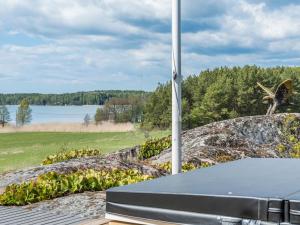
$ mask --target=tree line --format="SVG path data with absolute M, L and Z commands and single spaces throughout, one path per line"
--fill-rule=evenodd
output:
M 96 124 L 100 123 L 103 121 L 113 121 L 117 123 L 121 123 L 128 122 L 137 123 L 141 122 L 142 118 L 143 108 L 143 104 L 146 100 L 146 96 L 130 96 L 126 98 L 112 98 L 106 101 L 104 107 L 102 108 L 98 108 L 94 117 Z
M 110 121 L 118 123 L 122 123 L 127 122 L 137 123 L 141 122 L 141 118 L 143 107 L 143 103 L 147 96 L 139 95 L 130 95 L 126 97 L 114 97 L 107 100 L 102 108 L 98 108 L 95 113 L 94 117 L 94 121 L 97 125 L 104 121 Z M 26 99 L 22 99 L 16 112 L 16 126 L 20 127 L 31 122 L 32 118 L 32 109 L 31 111 L 29 100 L 25 98 Z M 3 127 L 11 121 L 10 114 L 6 106 L 7 105 L 0 105 L 0 123 Z M 93 121 L 92 117 L 88 114 L 86 114 L 83 119 L 83 124 L 87 126 Z
M 19 105 L 23 99 L 27 99 L 30 105 L 36 105 L 101 105 L 105 104 L 105 102 L 111 98 L 127 98 L 130 96 L 144 96 L 149 93 L 143 91 L 119 90 L 108 90 L 106 91 L 100 91 L 78 92 L 74 93 L 54 94 L 46 94 L 30 93 L 4 94 L 0 94 L 0 105 Z
M 257 81 L 268 87 L 274 87 L 286 79 L 292 79 L 295 92 L 300 93 L 300 67 L 294 67 L 261 68 L 256 66 L 245 66 L 243 67 L 232 67 L 234 68 L 223 67 L 204 71 L 197 75 L 192 75 L 183 80 L 182 89 L 182 121 L 184 130 L 207 124 L 212 122 L 244 116 L 257 115 L 261 115 L 266 113 L 268 105 L 264 103 L 262 99 L 265 95 L 261 89 L 257 86 Z M 155 91 L 149 97 L 144 107 L 143 113 L 142 126 L 146 127 L 171 128 L 171 81 L 164 84 L 159 84 Z M 292 105 L 280 107 L 277 112 L 299 112 L 300 106 L 300 97 L 296 93 L 291 100 Z

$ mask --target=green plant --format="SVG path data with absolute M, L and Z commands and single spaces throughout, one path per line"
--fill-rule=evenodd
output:
M 151 176 L 142 174 L 136 170 L 130 169 L 128 170 L 112 169 L 110 170 L 105 170 L 99 171 L 91 170 L 79 171 L 68 174 L 61 174 L 54 172 L 50 172 L 46 174 L 40 175 L 37 179 L 19 184 L 14 184 L 7 186 L 3 194 L 0 195 L 0 205 L 15 205 L 19 206 L 37 202 L 63 196 L 74 193 L 78 193 L 86 191 L 101 191 L 113 187 L 130 184 L 146 180 L 152 179 Z
M 172 142 L 171 141 L 171 136 L 170 136 L 159 139 L 148 139 L 145 143 L 140 146 L 138 157 L 140 160 L 144 160 L 150 158 L 159 154 L 164 150 L 171 147 Z
M 30 105 L 28 99 L 24 98 L 25 99 L 22 99 L 18 108 L 17 107 L 16 116 L 16 122 L 17 126 L 22 126 L 31 122 L 32 118 L 32 111 L 30 107 Z
M 199 165 L 195 165 L 194 163 L 190 163 L 186 162 L 182 164 L 182 172 L 185 172 L 194 170 L 199 168 L 203 168 L 210 167 L 211 165 L 210 163 L 206 162 L 201 162 L 201 164 Z M 167 163 L 158 164 L 156 167 L 160 169 L 164 170 L 170 173 L 172 169 L 172 165 L 171 162 L 165 162 Z
M 2 126 L 3 127 L 11 120 L 10 115 L 10 114 L 7 107 L 3 104 L 3 106 L 0 102 L 0 123 Z
M 300 121 L 296 116 L 292 114 L 288 114 L 284 119 L 282 125 L 281 132 L 282 130 L 282 143 L 278 144 L 276 148 L 278 153 L 282 157 L 300 158 Z
M 216 162 L 221 163 L 229 162 L 232 161 L 236 160 L 236 157 L 232 155 L 228 154 L 230 153 L 223 152 L 221 151 L 222 152 L 217 152 L 215 158 Z
M 101 151 L 96 149 L 82 149 L 78 150 L 62 151 L 56 154 L 47 156 L 45 160 L 43 160 L 42 164 L 45 165 L 53 164 L 54 163 L 64 161 L 71 159 L 78 158 L 103 155 L 102 154 Z

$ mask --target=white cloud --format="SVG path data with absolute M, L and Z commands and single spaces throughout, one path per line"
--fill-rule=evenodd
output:
M 12 0 L 2 0 L 1 4 L 0 15 L 8 24 L 8 29 L 12 31 L 23 32 L 35 35 L 37 34 L 46 37 L 53 35 L 84 34 L 118 33 L 123 34 L 139 34 L 142 28 L 138 28 L 125 21 L 129 19 L 168 19 L 170 15 L 170 5 L 169 1 L 163 0 L 146 0 L 142 1 L 138 0 L 108 0 L 85 0 L 87 1 L 77 0 L 70 1 L 66 0 Z
M 171 0 L 165 0 L 59 0 L 0 0 L 0 72 L 7 76 L 1 78 L 5 91 L 68 91 L 84 89 L 121 88 L 138 88 L 153 89 L 157 83 L 166 81 L 170 76 L 171 37 L 170 32 L 171 10 Z M 286 65 L 297 65 L 300 61 L 300 19 L 298 15 L 300 8 L 300 2 L 294 1 L 282 1 L 278 4 L 268 0 L 214 0 L 210 1 L 202 0 L 182 1 L 183 23 L 183 74 L 197 74 L 203 69 L 227 65 L 257 64 L 263 66 Z M 14 80 L 17 85 L 12 86 Z M 48 86 L 43 89 L 43 84 Z
M 300 20 L 296 13 L 300 10 L 300 6 L 290 5 L 273 10 L 270 10 L 264 3 L 256 4 L 252 4 L 245 1 L 240 1 L 233 10 L 231 14 L 225 16 L 224 24 L 226 29 L 236 34 L 244 35 L 248 36 L 251 35 L 255 38 L 262 38 L 268 40 L 281 39 L 300 34 L 299 25 L 300 27 Z

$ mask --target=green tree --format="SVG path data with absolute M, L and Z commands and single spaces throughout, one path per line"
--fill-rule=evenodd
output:
M 217 68 L 213 70 L 206 70 L 202 72 L 197 76 L 195 75 L 189 76 L 183 80 L 182 89 L 182 124 L 184 129 L 192 128 L 212 122 L 222 120 L 244 116 L 257 115 L 265 115 L 268 105 L 264 104 L 262 100 L 264 93 L 257 85 L 257 81 L 269 88 L 287 79 L 292 79 L 295 92 L 300 93 L 300 67 L 286 67 L 262 68 L 255 66 L 245 66 L 243 67 L 235 67 L 231 68 L 225 67 Z M 159 84 L 157 88 L 147 99 L 143 112 L 142 127 L 149 127 L 166 128 L 171 126 L 171 82 L 164 84 Z M 291 105 L 279 107 L 277 112 L 299 112 L 300 104 L 300 94 L 292 96 Z
M 159 84 L 157 88 L 154 93 L 150 96 L 144 108 L 144 111 L 142 125 L 144 127 L 148 127 L 169 128 L 171 125 L 171 83 L 169 82 L 165 84 Z
M 96 113 L 94 117 L 94 118 L 96 125 L 100 124 L 103 121 L 107 121 L 109 119 L 109 115 L 108 111 L 104 108 L 105 109 L 98 108 L 96 111 Z
M 29 102 L 27 99 L 23 99 L 20 104 L 17 110 L 16 115 L 16 122 L 17 126 L 22 126 L 26 124 L 31 122 L 32 118 L 32 114 L 31 116 L 32 111 L 30 107 Z
M 10 120 L 10 114 L 6 106 L 4 105 L 0 105 L 0 123 L 2 126 L 3 128 Z
M 237 117 L 238 113 L 236 111 L 236 101 L 234 97 L 236 93 L 233 89 L 234 89 L 233 80 L 228 78 L 222 77 L 219 82 L 216 82 L 209 87 L 201 102 L 198 107 L 193 108 L 191 112 L 191 116 L 193 121 L 193 124 L 197 125 L 201 125 L 220 120 L 226 119 L 233 118 Z
M 141 122 L 141 120 L 143 109 L 143 102 L 145 97 L 143 95 L 139 96 L 128 95 L 130 96 L 116 98 L 116 97 L 111 98 L 105 102 L 105 104 L 102 110 L 102 117 L 105 117 L 105 120 L 109 120 L 108 119 L 112 120 L 117 123 L 130 122 L 136 123 L 137 122 Z M 101 116 L 100 112 L 98 112 L 98 116 L 100 117 Z

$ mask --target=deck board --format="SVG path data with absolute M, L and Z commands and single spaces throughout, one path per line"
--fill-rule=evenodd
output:
M 86 220 L 88 219 L 77 216 L 71 215 L 64 215 L 54 214 L 49 212 L 37 210 L 29 210 L 16 207 L 6 207 L 0 206 L 0 217 L 1 225 L 13 225 L 20 224 L 24 225 L 28 224 L 34 224 L 39 225 L 37 224 L 58 225 L 77 225 L 84 224 Z

